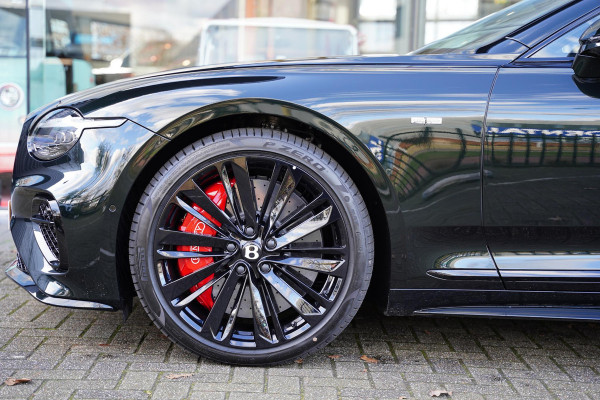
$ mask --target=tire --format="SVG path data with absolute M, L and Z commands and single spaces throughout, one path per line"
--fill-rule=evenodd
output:
M 151 180 L 139 201 L 131 226 L 129 245 L 130 266 L 134 284 L 141 303 L 151 319 L 166 336 L 183 347 L 204 357 L 233 364 L 250 365 L 273 365 L 304 357 L 319 350 L 337 337 L 350 322 L 364 299 L 372 272 L 374 251 L 372 229 L 366 205 L 351 178 L 329 155 L 303 139 L 279 131 L 249 128 L 214 134 L 185 147 L 164 164 Z

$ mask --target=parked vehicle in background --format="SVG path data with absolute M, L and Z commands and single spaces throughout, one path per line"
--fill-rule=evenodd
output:
M 358 38 L 356 29 L 352 26 L 320 21 L 290 18 L 250 18 L 240 19 L 209 20 L 203 24 L 200 34 L 197 65 L 202 65 L 269 60 L 279 60 L 303 58 L 354 55 L 358 55 Z

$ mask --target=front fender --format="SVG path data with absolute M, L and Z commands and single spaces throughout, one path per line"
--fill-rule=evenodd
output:
M 372 184 L 377 190 L 382 202 L 389 205 L 396 204 L 395 192 L 383 168 L 369 149 L 357 137 L 329 118 L 305 107 L 288 102 L 272 99 L 251 98 L 225 101 L 200 108 L 175 120 L 161 129 L 157 133 L 171 140 L 192 131 L 192 129 L 216 119 L 244 115 L 258 114 L 278 117 L 300 122 L 328 136 L 345 149 L 361 167 L 368 176 Z

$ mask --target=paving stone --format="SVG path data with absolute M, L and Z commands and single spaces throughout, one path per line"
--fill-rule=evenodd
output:
M 265 378 L 265 368 L 255 367 L 234 367 L 233 374 L 232 383 L 249 383 L 264 382 Z
M 351 379 L 321 378 L 311 377 L 304 378 L 304 386 L 331 386 L 341 388 L 347 387 L 364 388 L 370 388 L 371 386 L 370 382 L 366 379 L 362 380 Z
M 406 389 L 407 386 L 399 372 L 371 372 L 370 375 L 374 385 L 376 389 Z
M 118 388 L 121 390 L 150 390 L 152 389 L 159 374 L 159 372 L 127 371 L 119 384 Z
M 282 376 L 269 376 L 267 380 L 267 393 L 272 393 L 300 394 L 300 378 L 296 377 Z
M 227 392 L 232 391 L 252 393 L 262 393 L 264 390 L 264 383 L 260 382 L 261 383 L 202 383 L 194 386 L 194 391 L 209 392 Z
M 117 399 L 148 399 L 149 394 L 143 391 L 123 390 L 96 390 L 82 389 L 76 391 L 73 399 Z
M 195 365 L 187 363 L 169 363 L 147 362 L 135 362 L 130 365 L 129 369 L 135 371 L 158 371 L 187 373 L 195 371 L 196 367 Z
M 181 382 L 159 382 L 152 394 L 152 399 L 169 400 L 176 400 L 186 398 L 190 389 L 191 385 L 189 383 Z
M 229 400 L 301 400 L 301 395 L 277 394 L 253 393 L 238 392 L 231 392 L 229 396 Z
M 335 363 L 334 361 L 336 377 L 348 379 L 368 379 L 368 371 L 367 367 L 364 362 L 360 361 L 354 362 L 340 362 L 336 361 Z
M 87 370 L 93 365 L 96 359 L 99 356 L 95 353 L 89 353 L 71 353 L 66 356 L 58 366 L 59 369 L 74 370 L 74 369 Z
M 336 399 L 338 396 L 338 391 L 336 387 L 305 387 L 303 394 L 304 400 L 327 400 Z
M 371 389 L 349 388 L 341 388 L 341 398 L 352 397 L 362 399 L 371 399 L 375 398 L 379 399 L 384 398 L 391 398 L 398 399 L 402 396 L 406 397 L 409 393 L 405 390 L 393 390 Z
M 41 380 L 31 380 L 30 382 L 22 384 L 11 386 L 2 385 L 0 388 L 0 398 L 27 398 L 31 396 L 40 386 L 44 382 Z M 26 378 L 20 376 L 17 378 Z
M 541 381 L 532 379 L 523 379 L 515 378 L 510 380 L 512 384 L 519 394 L 523 396 L 546 396 L 551 397 L 551 395 L 544 386 Z
M 97 379 L 101 380 L 103 379 L 110 380 L 119 380 L 123 372 L 127 366 L 127 363 L 123 362 L 105 361 L 99 361 L 92 369 L 86 379 L 93 380 Z
M 333 378 L 333 369 L 314 369 L 291 367 L 287 367 L 271 368 L 269 370 L 269 375 L 293 376 L 306 377 L 312 377 Z
M 191 400 L 225 400 L 226 396 L 226 392 L 192 392 L 189 398 Z

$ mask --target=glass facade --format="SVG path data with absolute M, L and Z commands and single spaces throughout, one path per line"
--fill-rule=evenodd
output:
M 6 205 L 10 188 L 10 179 L 20 127 L 28 112 L 64 95 L 118 79 L 175 68 L 214 64 L 265 60 L 381 53 L 405 53 L 460 28 L 484 15 L 511 4 L 518 0 L 460 0 L 462 7 L 448 7 L 449 2 L 455 5 L 458 1 L 436 0 L 213 0 L 209 2 L 195 2 L 186 0 L 0 0 L 0 206 Z

